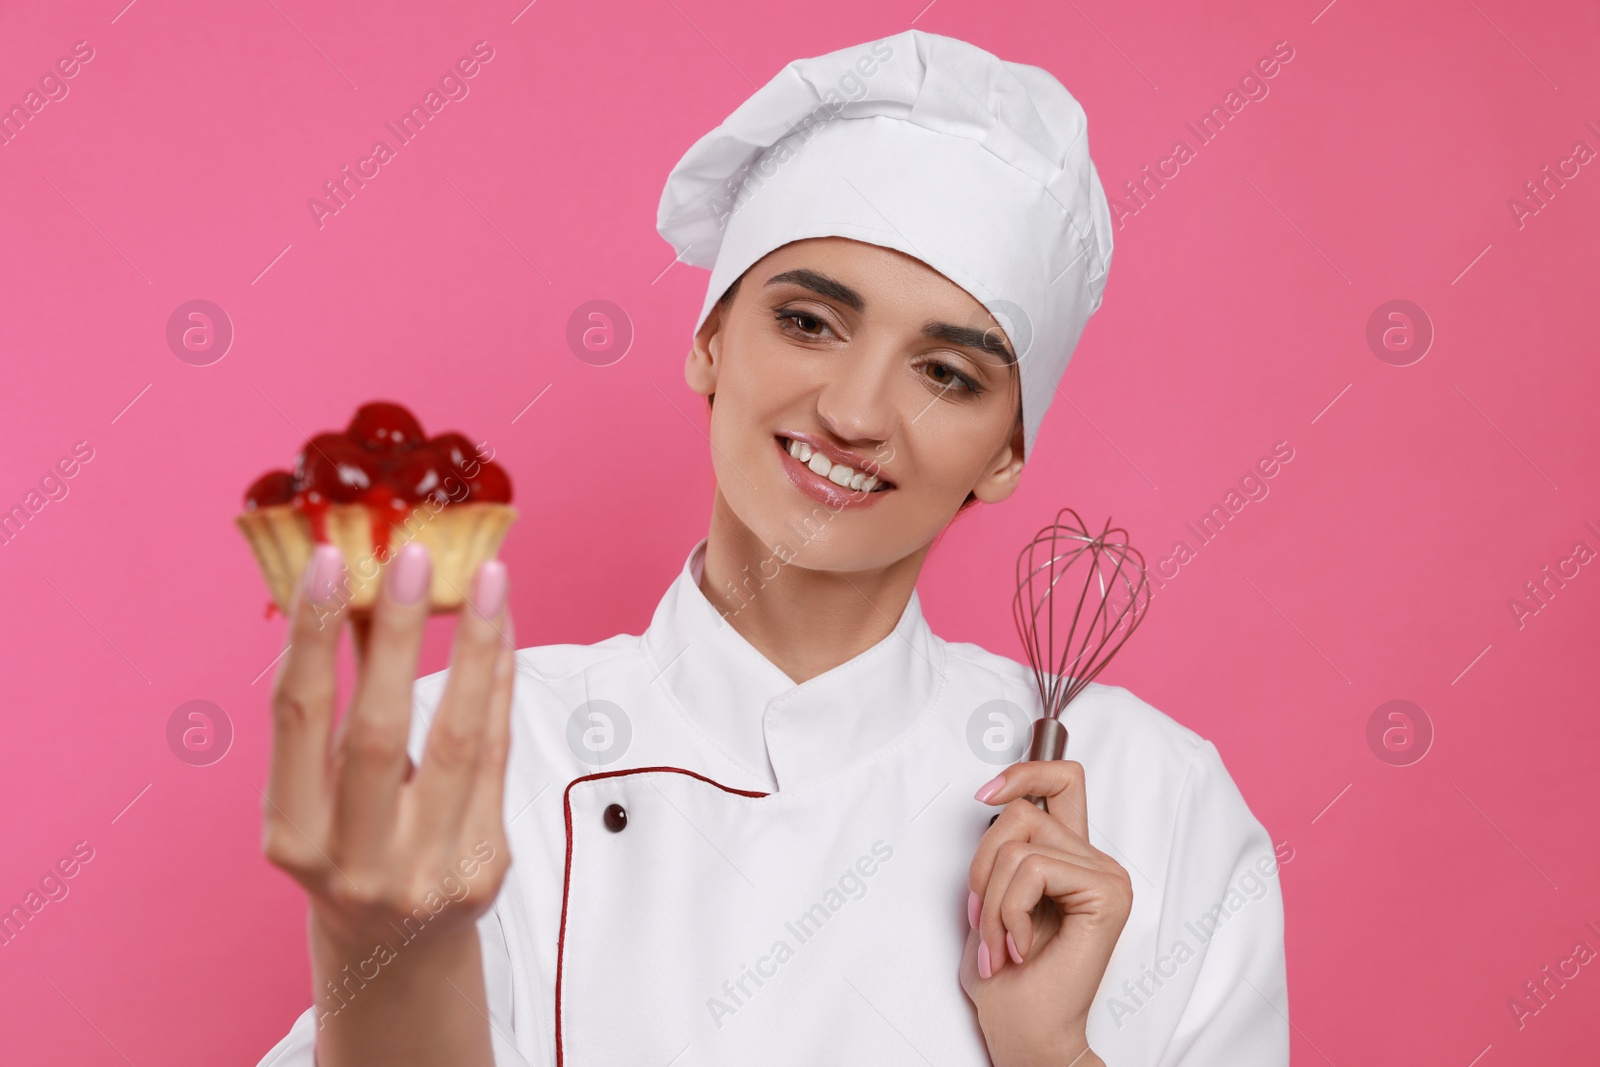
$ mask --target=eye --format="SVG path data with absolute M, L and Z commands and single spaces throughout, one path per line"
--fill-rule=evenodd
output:
M 975 396 L 980 394 L 984 391 L 973 378 L 961 372 L 947 363 L 937 360 L 931 360 L 923 364 L 922 369 L 926 378 L 930 383 L 939 387 L 941 393 L 946 391 Z
M 781 329 L 787 334 L 805 339 L 820 339 L 822 335 L 817 329 L 832 331 L 830 327 L 818 316 L 799 309 L 784 309 L 776 312 L 775 319 L 782 324 Z

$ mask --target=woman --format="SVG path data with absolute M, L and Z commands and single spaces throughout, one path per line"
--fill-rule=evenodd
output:
M 450 669 L 414 683 L 430 566 L 425 549 L 409 544 L 389 566 L 349 708 L 334 732 L 336 630 L 315 620 L 343 565 L 335 548 L 319 549 L 291 618 L 290 646 L 276 685 L 274 762 L 265 811 L 265 852 L 308 890 L 315 1002 L 263 1064 L 845 1064 L 1287 1064 L 1282 918 L 1273 848 L 1208 743 L 1122 689 L 1092 684 L 1067 710 L 1071 760 L 995 767 L 984 739 L 1017 707 L 1039 709 L 1032 673 L 1013 661 L 930 633 L 914 585 L 931 544 L 961 508 L 1010 496 L 1073 346 L 1099 300 L 1112 250 L 1105 199 L 1089 159 L 1082 111 L 1053 77 L 949 38 L 912 31 L 788 67 L 683 157 L 663 193 L 660 228 L 685 261 L 713 269 L 685 377 L 708 401 L 716 490 L 710 525 L 641 636 L 514 650 L 504 565 L 484 564 L 458 627 Z

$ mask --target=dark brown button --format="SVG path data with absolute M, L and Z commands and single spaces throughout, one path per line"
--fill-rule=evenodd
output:
M 614 803 L 606 807 L 603 814 L 603 821 L 606 828 L 613 833 L 621 832 L 627 826 L 627 812 L 622 805 Z

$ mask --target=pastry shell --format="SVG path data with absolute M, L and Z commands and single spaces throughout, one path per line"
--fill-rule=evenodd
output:
M 431 509 L 425 504 L 416 505 L 404 521 L 391 524 L 387 551 L 375 552 L 373 529 L 378 513 L 361 503 L 327 505 L 325 512 L 326 540 L 340 548 L 345 560 L 344 576 L 333 594 L 355 613 L 371 611 L 389 561 L 402 546 L 414 539 L 428 547 L 432 564 L 430 611 L 439 613 L 460 610 L 478 566 L 495 556 L 518 512 L 511 504 L 468 502 Z M 247 510 L 235 520 L 249 543 L 280 612 L 289 614 L 296 585 L 303 575 L 315 545 L 310 517 L 290 503 Z

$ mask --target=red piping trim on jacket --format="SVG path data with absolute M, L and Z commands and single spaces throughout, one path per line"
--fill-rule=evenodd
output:
M 562 989 L 564 973 L 564 943 L 567 920 L 573 849 L 572 820 L 570 793 L 574 786 L 583 782 L 637 774 L 664 772 L 682 774 L 714 786 L 730 794 L 758 798 L 770 795 L 764 792 L 738 789 L 724 785 L 694 771 L 670 766 L 653 766 L 589 774 L 573 779 L 564 790 L 563 801 L 566 840 L 565 859 L 555 992 L 555 1030 L 557 1067 L 564 1067 L 564 1049 L 562 1035 Z

